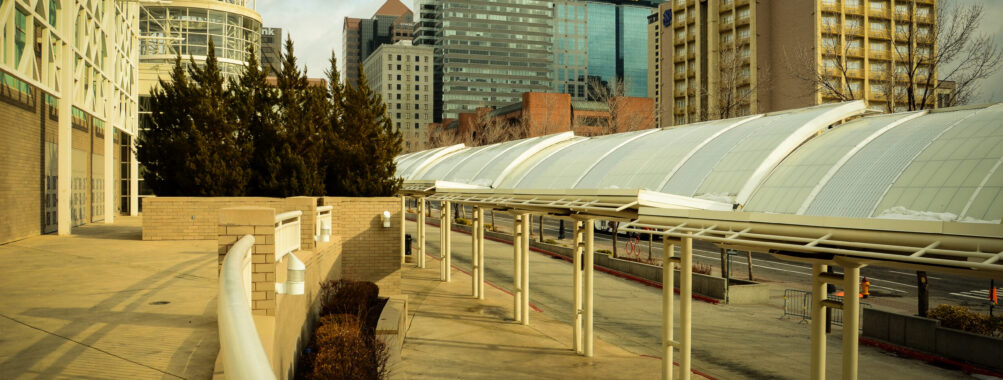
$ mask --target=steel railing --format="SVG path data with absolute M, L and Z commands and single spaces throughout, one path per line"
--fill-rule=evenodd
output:
M 784 313 L 780 318 L 791 317 L 800 317 L 802 321 L 807 321 L 812 319 L 812 311 L 811 304 L 812 292 L 790 289 L 786 289 L 784 293 Z M 843 326 L 843 314 L 841 309 L 831 307 L 830 320 L 834 325 Z M 831 301 L 842 302 L 843 296 L 830 295 L 826 298 Z M 860 308 L 870 308 L 871 304 L 860 302 Z M 862 318 L 863 312 L 860 313 L 861 323 L 857 325 L 862 327 Z
M 276 215 L 275 220 L 275 261 L 279 261 L 287 254 L 301 249 L 301 232 L 300 232 L 302 211 L 296 210 Z
M 226 253 L 219 279 L 218 316 L 218 329 L 224 372 L 228 378 L 241 379 L 275 379 L 270 363 L 256 329 L 251 312 L 252 270 L 252 248 L 255 241 L 252 235 L 245 235 Z

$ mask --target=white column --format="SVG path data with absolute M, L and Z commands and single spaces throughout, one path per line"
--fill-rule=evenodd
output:
M 69 0 L 62 0 L 61 25 L 62 33 L 65 38 L 61 51 L 60 84 L 60 97 L 58 111 L 57 158 L 57 234 L 61 236 L 70 235 L 72 226 L 71 211 L 72 181 L 72 129 L 71 125 L 74 84 L 74 57 L 73 46 L 75 42 L 74 23 L 77 15 L 75 1 Z
M 482 229 L 481 224 L 481 220 L 479 216 L 479 207 L 475 206 L 472 206 L 471 215 L 472 220 L 471 241 L 471 282 L 472 298 L 479 298 L 479 285 L 478 287 L 480 273 L 479 266 L 480 262 L 478 248 L 478 232 Z
M 418 247 L 417 252 L 417 267 L 423 269 L 425 268 L 425 226 L 426 213 L 425 198 L 423 197 L 418 197 L 417 236 L 417 243 Z
M 668 238 L 663 236 L 663 261 L 662 292 L 662 315 L 663 319 L 662 324 L 663 331 L 662 342 L 662 379 L 671 380 L 673 377 L 673 359 L 674 349 L 673 345 L 674 333 L 674 267 L 674 244 L 670 244 Z
M 513 286 L 514 308 L 514 321 L 519 322 L 522 316 L 521 307 L 522 304 L 521 299 L 522 294 L 521 291 L 521 257 L 522 259 L 521 250 L 522 246 L 521 242 L 522 236 L 522 214 L 513 214 Z
M 843 361 L 843 368 L 842 369 L 843 379 L 850 380 L 856 380 L 858 367 L 858 345 L 860 300 L 858 296 L 859 292 L 860 278 L 860 264 L 851 263 L 844 266 L 844 279 L 843 316 L 843 347 L 842 351 Z
M 811 321 L 811 346 L 810 379 L 820 380 L 825 378 L 826 356 L 825 316 L 826 310 L 822 302 L 826 299 L 827 291 L 827 285 L 821 276 L 827 269 L 827 265 L 814 264 L 812 268 L 812 294 L 810 315 L 812 316 Z
M 529 304 L 530 293 L 529 282 L 529 245 L 531 226 L 530 228 L 531 214 L 524 214 L 522 218 L 522 229 L 523 235 L 520 243 L 522 244 L 521 252 L 522 256 L 521 263 L 522 267 L 521 274 L 522 306 L 521 310 L 522 314 L 521 322 L 524 326 L 529 324 L 529 313 L 530 309 Z
M 136 154 L 137 150 L 137 145 L 136 136 L 130 136 L 130 167 L 129 173 L 130 193 L 129 199 L 130 203 L 130 216 L 135 216 L 139 215 L 138 181 L 138 159 Z
M 582 339 L 582 269 L 583 264 L 582 255 L 584 251 L 584 233 L 581 221 L 575 220 L 573 228 L 574 237 L 573 266 L 573 298 L 574 302 L 573 319 L 573 348 L 577 354 L 583 354 Z
M 485 266 L 484 243 L 484 220 L 485 210 L 482 208 L 478 208 L 478 218 L 480 221 L 480 226 L 477 231 L 478 257 L 478 272 L 479 270 L 478 279 L 478 299 L 483 300 L 485 299 L 484 284 L 485 286 Z
M 692 248 L 692 238 L 689 236 L 682 238 L 682 247 L 680 267 L 681 274 L 680 283 L 680 318 L 681 322 L 680 341 L 680 378 L 686 380 L 690 380 L 691 370 L 691 353 L 692 341 L 691 337 L 692 303 L 692 261 L 693 257 Z
M 445 226 L 444 230 L 445 242 L 443 247 L 444 254 L 445 282 L 451 282 L 451 236 L 452 210 L 450 202 L 444 202 L 445 214 Z
M 407 209 L 406 204 L 407 197 L 401 195 L 401 208 L 400 231 L 400 258 L 402 266 L 406 261 L 406 244 L 405 240 L 406 230 L 406 213 Z
M 120 98 L 113 96 L 107 96 L 106 114 L 110 114 L 108 121 L 105 125 L 103 155 L 104 176 L 103 180 L 104 194 L 104 223 L 109 224 L 113 223 L 115 218 L 115 190 L 114 135 L 115 125 L 122 124 L 119 111 L 121 106 L 118 102 Z
M 589 219 L 584 222 L 585 236 L 585 247 L 584 290 L 585 294 L 584 301 L 584 353 L 586 357 L 594 357 L 594 351 L 593 313 L 594 287 L 594 220 Z

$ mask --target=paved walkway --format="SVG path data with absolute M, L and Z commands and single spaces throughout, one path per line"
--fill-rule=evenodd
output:
M 809 370 L 810 331 L 807 324 L 777 318 L 783 313 L 779 305 L 713 305 L 701 302 L 693 302 L 694 369 L 721 379 L 755 378 L 792 379 L 806 378 Z M 449 299 L 451 310 L 465 308 L 469 315 L 487 314 L 485 325 L 478 325 L 469 332 L 464 329 L 472 323 L 455 320 L 448 311 L 439 316 L 423 316 L 428 310 L 419 296 L 412 295 L 412 308 L 417 311 L 405 345 L 406 366 L 439 368 L 422 361 L 439 358 L 438 354 L 414 352 L 422 347 L 423 331 L 431 325 L 439 325 L 443 335 L 452 334 L 448 342 L 466 342 L 489 338 L 498 343 L 520 346 L 525 344 L 512 337 L 521 331 L 526 336 L 544 333 L 554 341 L 555 355 L 570 348 L 572 311 L 572 269 L 569 263 L 535 252 L 530 255 L 530 301 L 541 309 L 543 313 L 532 313 L 529 328 L 500 323 L 498 319 L 511 317 L 512 297 L 495 289 L 487 303 L 469 299 L 470 278 L 454 269 L 450 291 L 433 289 Z M 658 358 L 660 354 L 661 309 L 661 290 L 595 271 L 595 321 L 596 335 L 606 347 L 617 347 L 617 358 L 600 350 L 595 359 L 583 363 L 604 363 L 610 359 L 642 357 L 646 359 L 637 363 L 640 372 L 584 372 L 587 376 L 607 378 L 658 378 Z M 931 366 L 919 361 L 895 357 L 873 348 L 860 346 L 859 372 L 860 378 L 971 378 L 961 373 Z M 500 378 L 506 370 L 525 377 L 563 378 L 568 369 L 562 364 L 555 370 L 537 373 L 532 371 L 551 369 L 549 361 L 534 361 L 493 364 L 493 351 L 481 347 L 485 355 L 458 350 L 442 363 L 474 368 L 491 364 Z M 485 245 L 485 271 L 487 280 L 505 289 L 511 289 L 512 245 L 486 240 Z M 841 378 L 841 330 L 835 326 L 828 340 L 827 373 L 828 378 Z M 453 232 L 452 247 L 454 267 L 470 272 L 470 235 Z M 420 284 L 430 288 L 438 279 L 438 261 L 428 259 L 429 269 L 406 272 L 405 284 L 411 289 Z M 439 255 L 438 228 L 430 225 L 427 229 L 427 253 Z M 409 233 L 415 234 L 412 221 L 408 226 Z M 475 378 L 480 376 L 464 376 L 461 370 L 459 377 Z
M 118 379 L 168 378 L 210 379 L 218 350 L 216 319 L 216 241 L 183 241 L 157 242 L 141 241 L 141 217 L 118 217 L 113 225 L 96 224 L 75 228 L 71 237 L 39 236 L 0 246 L 0 326 L 0 378 L 113 378 Z

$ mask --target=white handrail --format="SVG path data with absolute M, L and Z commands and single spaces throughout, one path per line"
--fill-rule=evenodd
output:
M 287 254 L 301 249 L 301 233 L 300 229 L 301 223 L 302 211 L 296 210 L 276 215 L 275 220 L 275 261 L 278 262 Z
M 218 312 L 218 329 L 224 372 L 228 378 L 239 379 L 275 379 L 270 363 L 257 332 L 253 319 L 250 304 L 251 277 L 249 271 L 251 267 L 251 250 L 255 241 L 252 235 L 245 235 L 229 250 L 225 257 L 219 279 Z

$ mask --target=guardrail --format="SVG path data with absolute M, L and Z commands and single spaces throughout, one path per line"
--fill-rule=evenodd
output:
M 780 318 L 789 317 L 800 317 L 802 321 L 807 321 L 812 319 L 812 313 L 811 304 L 812 292 L 790 289 L 786 289 L 784 293 L 784 313 Z M 842 310 L 837 308 L 831 308 L 830 320 L 833 325 L 843 326 L 843 317 Z M 830 295 L 826 299 L 842 303 L 843 296 Z M 860 304 L 860 308 L 871 308 L 870 304 L 862 302 Z M 861 320 L 864 312 L 860 312 Z M 862 329 L 863 323 L 858 324 Z
M 275 379 L 275 377 L 255 326 L 251 310 L 251 279 L 252 257 L 251 250 L 255 241 L 252 235 L 246 235 L 230 248 L 225 257 L 219 279 L 218 316 L 218 328 L 224 372 L 228 378 L 239 379 Z
M 317 214 L 315 230 L 315 241 L 328 242 L 331 235 L 333 206 L 321 206 L 317 208 Z
M 296 210 L 276 215 L 275 220 L 275 261 L 279 261 L 287 254 L 301 249 L 301 234 L 300 229 L 301 223 L 302 211 Z

